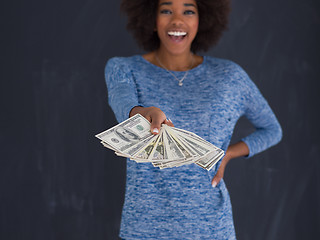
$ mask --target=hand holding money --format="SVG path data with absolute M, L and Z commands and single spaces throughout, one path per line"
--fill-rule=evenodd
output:
M 148 120 L 151 124 L 150 129 L 153 134 L 158 134 L 162 124 L 166 124 L 169 126 L 174 127 L 174 126 L 170 119 L 169 121 L 166 117 L 166 116 L 162 110 L 156 107 L 145 107 L 137 106 L 133 108 L 132 109 L 129 115 L 130 115 L 130 117 L 136 114 L 140 114 L 141 115 Z
M 224 151 L 191 132 L 163 124 L 158 135 L 153 135 L 150 131 L 150 122 L 138 113 L 123 122 L 103 132 L 96 135 L 104 146 L 115 151 L 115 153 L 119 156 L 127 157 L 139 163 L 150 162 L 156 167 L 162 169 L 166 168 L 177 167 L 188 164 L 194 163 L 209 171 L 224 155 Z

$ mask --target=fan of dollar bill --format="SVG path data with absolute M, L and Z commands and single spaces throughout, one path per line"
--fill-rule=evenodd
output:
M 137 114 L 105 131 L 96 135 L 104 146 L 115 151 L 118 156 L 126 157 L 139 163 L 150 162 L 152 163 L 154 167 L 158 167 L 161 169 L 174 167 L 178 167 L 184 165 L 194 163 L 209 171 L 224 155 L 224 151 L 193 133 L 185 130 L 162 124 L 159 134 L 155 135 L 150 132 L 150 122 L 141 115 Z

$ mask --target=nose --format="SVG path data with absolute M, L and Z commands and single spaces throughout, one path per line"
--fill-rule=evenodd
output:
M 183 24 L 182 16 L 180 14 L 176 14 L 176 13 L 172 15 L 171 24 L 175 26 L 179 26 Z

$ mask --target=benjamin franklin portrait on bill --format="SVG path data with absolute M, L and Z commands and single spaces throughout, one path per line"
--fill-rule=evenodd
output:
M 115 133 L 118 137 L 127 142 L 135 142 L 139 141 L 139 136 L 130 130 L 122 127 L 119 127 L 115 129 Z

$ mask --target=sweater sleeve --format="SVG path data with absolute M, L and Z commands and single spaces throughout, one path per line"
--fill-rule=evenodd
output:
M 108 62 L 105 68 L 105 78 L 107 86 L 108 92 L 108 102 L 112 109 L 115 115 L 118 122 L 121 122 L 127 119 L 132 108 L 139 105 L 141 106 L 138 101 L 138 96 L 136 86 L 131 71 L 128 66 L 123 60 L 122 58 L 111 58 Z
M 275 115 L 266 100 L 262 95 L 257 86 L 253 83 L 243 69 L 242 72 L 245 91 L 244 96 L 244 114 L 249 121 L 253 124 L 256 129 L 253 133 L 243 138 L 242 141 L 246 143 L 249 149 L 249 155 L 246 157 L 251 157 L 256 154 L 260 152 L 265 150 L 270 147 L 277 144 L 281 140 L 282 136 L 282 130 L 280 125 Z

